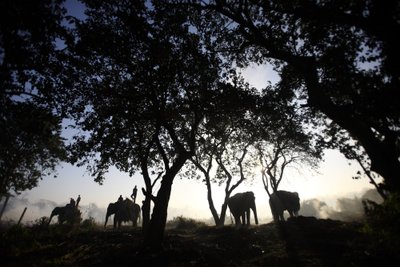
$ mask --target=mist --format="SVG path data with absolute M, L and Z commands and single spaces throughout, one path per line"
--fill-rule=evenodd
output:
M 336 199 L 336 206 L 331 206 L 324 200 L 314 198 L 302 201 L 299 215 L 304 216 L 311 216 L 322 219 L 331 219 L 345 221 L 351 221 L 363 219 L 364 215 L 364 211 L 362 203 L 362 199 L 368 199 L 381 204 L 383 200 L 375 189 L 369 189 L 359 197 L 343 197 Z M 66 206 L 67 202 L 61 203 L 57 203 L 51 200 L 41 199 L 32 203 L 26 197 L 12 197 L 9 200 L 1 221 L 18 221 L 25 207 L 28 208 L 22 220 L 22 224 L 33 224 L 41 218 L 50 216 L 52 210 L 56 207 Z M 93 218 L 96 223 L 104 223 L 106 211 L 106 207 L 98 207 L 94 202 L 87 205 L 78 205 L 82 215 L 82 220 Z M 176 216 L 180 216 L 185 213 L 181 210 L 172 209 L 168 217 L 171 219 Z M 272 221 L 272 217 L 268 216 L 265 218 L 259 218 L 261 223 L 267 223 Z M 213 226 L 213 219 L 208 219 L 202 219 Z M 3 208 L 4 198 L 0 203 L 0 208 Z M 229 224 L 231 220 L 227 220 L 226 223 Z M 285 212 L 285 218 L 289 215 Z M 109 220 L 109 224 L 112 224 L 112 220 Z M 51 222 L 56 223 L 56 219 Z M 186 215 L 184 217 L 191 217 Z
M 351 198 L 347 197 L 338 198 L 336 201 L 336 206 L 334 207 L 328 205 L 325 201 L 314 198 L 315 199 L 309 199 L 301 202 L 301 208 L 299 214 L 303 216 L 312 216 L 317 218 L 326 219 L 331 219 L 345 221 L 350 221 L 359 220 L 364 218 L 364 208 L 362 202 L 364 199 L 368 199 L 377 203 L 382 203 L 383 201 L 382 197 L 379 195 L 375 189 L 369 189 L 360 197 L 355 197 Z
M 8 202 L 2 217 L 2 221 L 18 221 L 25 207 L 27 207 L 26 212 L 21 222 L 21 223 L 26 224 L 33 224 L 41 218 L 44 217 L 49 217 L 52 211 L 56 207 L 63 207 L 68 203 L 57 203 L 53 201 L 44 199 L 39 200 L 34 202 L 30 202 L 27 198 L 22 197 L 11 197 Z M 82 220 L 92 218 L 98 223 L 103 223 L 105 219 L 106 208 L 99 207 L 94 203 L 90 203 L 87 205 L 83 205 L 79 204 L 79 208 L 82 214 Z M 3 207 L 4 199 L 0 203 L 0 207 Z M 56 223 L 58 219 L 54 219 L 51 223 Z

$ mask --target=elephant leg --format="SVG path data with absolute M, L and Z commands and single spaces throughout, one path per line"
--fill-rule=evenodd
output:
M 278 214 L 274 214 L 273 218 L 274 216 L 274 221 L 278 222 L 279 220 L 280 222 L 280 215 Z
M 104 228 L 106 228 L 107 223 L 108 219 L 107 217 L 104 224 Z
M 247 225 L 250 225 L 250 208 L 249 210 L 245 212 L 247 216 Z
M 281 221 L 285 221 L 284 216 L 284 211 L 281 211 L 279 214 L 279 220 Z
M 239 217 L 240 219 L 240 223 L 241 225 L 245 225 L 246 221 L 245 220 L 245 213 L 244 213 Z
M 275 208 L 271 207 L 271 211 L 273 218 L 274 221 L 277 222 L 280 220 L 280 215 L 279 213 Z
M 132 223 L 133 227 L 137 227 L 138 221 L 138 217 L 135 213 L 132 218 Z
M 240 215 L 236 215 L 234 216 L 235 222 L 235 224 L 237 227 L 241 225 L 241 216 Z

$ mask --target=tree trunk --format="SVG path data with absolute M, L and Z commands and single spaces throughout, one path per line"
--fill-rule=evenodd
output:
M 209 206 L 209 208 L 212 214 L 216 226 L 221 226 L 220 223 L 220 217 L 219 217 L 213 202 L 212 194 L 212 190 L 211 186 L 210 177 L 208 174 L 205 174 L 206 178 L 205 176 L 207 191 L 207 198 Z
M 152 250 L 159 250 L 162 246 L 167 218 L 167 214 L 169 201 L 173 182 L 173 180 L 188 158 L 188 155 L 184 154 L 185 155 L 179 155 L 173 165 L 166 173 L 163 177 L 161 182 L 161 186 L 156 196 L 152 216 L 147 229 L 145 233 L 144 240 L 144 245 L 148 248 Z
M 151 198 L 147 196 L 146 195 L 144 202 L 143 200 L 142 211 L 142 229 L 143 233 L 146 233 L 148 226 L 150 222 L 150 210 Z
M 152 189 L 151 180 L 147 170 L 147 165 L 145 166 L 146 170 L 142 168 L 142 172 L 146 188 L 142 188 L 142 192 L 145 198 L 142 205 L 142 233 L 146 233 L 150 220 L 150 212 L 151 204 L 152 198 L 151 200 L 152 194 Z
M 143 234 L 145 234 L 147 230 L 148 226 L 150 222 L 150 215 L 152 196 L 153 192 L 152 191 L 153 186 L 151 180 L 148 170 L 148 166 L 147 161 L 148 163 L 149 152 L 147 148 L 145 155 L 141 158 L 141 169 L 145 186 L 145 188 L 142 188 L 142 192 L 145 198 L 142 205 L 142 230 Z
M 379 174 L 384 178 L 385 188 L 386 189 L 391 192 L 400 192 L 400 165 L 397 153 L 393 153 L 394 151 L 389 147 L 380 146 L 375 148 L 371 151 L 368 154 L 371 160 L 371 170 L 372 170 Z
M 227 201 L 225 200 L 223 204 L 222 203 L 220 218 L 219 225 L 217 226 L 224 226 L 225 220 L 227 209 Z

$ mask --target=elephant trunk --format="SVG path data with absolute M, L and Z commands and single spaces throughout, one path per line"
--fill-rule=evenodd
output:
M 57 215 L 56 209 L 54 209 L 51 214 L 48 222 L 48 225 L 50 225 L 52 218 L 56 215 Z
M 108 221 L 108 219 L 110 215 L 108 211 L 107 210 L 105 221 L 104 227 L 105 229 Z
M 49 219 L 48 224 L 49 226 L 54 215 L 52 214 Z

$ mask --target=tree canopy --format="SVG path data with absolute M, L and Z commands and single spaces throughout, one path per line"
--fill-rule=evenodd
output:
M 215 112 L 213 97 L 226 82 L 219 75 L 220 61 L 216 54 L 204 49 L 197 35 L 191 31 L 186 23 L 186 14 L 174 14 L 156 3 L 150 8 L 143 2 L 121 2 L 87 1 L 86 21 L 77 21 L 74 42 L 70 45 L 67 57 L 67 74 L 63 85 L 72 93 L 66 94 L 64 103 L 69 115 L 84 133 L 75 137 L 75 141 L 70 147 L 71 159 L 80 164 L 90 163 L 92 173 L 96 176 L 96 180 L 101 182 L 109 166 L 114 165 L 120 170 L 135 173 L 139 168 L 146 177 L 148 169 L 159 168 L 163 171 L 160 188 L 155 197 L 151 196 L 152 192 L 146 192 L 146 198 L 152 198 L 154 202 L 154 209 L 148 226 L 145 232 L 145 242 L 151 246 L 159 246 L 163 236 L 167 215 L 168 204 L 173 180 L 186 161 L 192 156 L 198 141 L 197 132 L 205 117 Z M 70 83 L 71 77 L 75 77 L 74 82 Z
M 40 179 L 45 175 L 53 172 L 60 159 L 64 159 L 63 144 L 61 137 L 61 118 L 57 116 L 55 111 L 57 107 L 53 94 L 55 73 L 61 68 L 57 59 L 58 49 L 55 43 L 65 37 L 65 31 L 61 23 L 66 10 L 61 7 L 62 1 L 42 1 L 38 3 L 23 1 L 1 1 L 0 6 L 0 135 L 0 195 L 13 192 L 17 193 L 35 187 Z
M 273 64 L 281 77 L 279 87 L 287 97 L 302 102 L 304 109 L 309 109 L 313 118 L 321 118 L 328 130 L 322 136 L 322 141 L 332 147 L 341 147 L 342 151 L 349 149 L 357 154 L 366 153 L 370 161 L 370 169 L 384 178 L 386 188 L 391 191 L 400 191 L 399 104 L 399 52 L 397 48 L 400 42 L 397 37 L 400 31 L 398 1 L 290 1 L 216 1 L 173 1 L 181 3 L 186 2 L 200 12 L 195 22 L 208 26 L 208 30 L 203 32 L 204 37 L 216 51 L 220 51 L 239 64 L 245 65 L 252 62 Z M 340 130 L 345 130 L 347 134 L 336 135 Z

